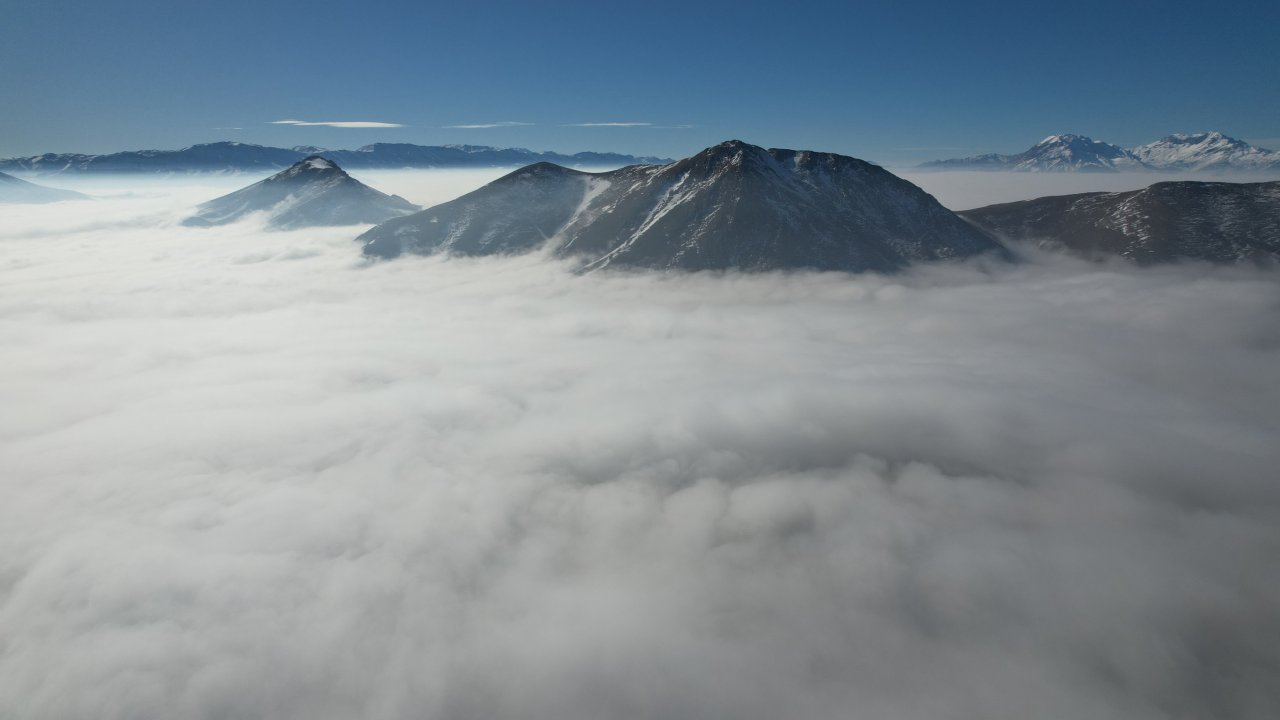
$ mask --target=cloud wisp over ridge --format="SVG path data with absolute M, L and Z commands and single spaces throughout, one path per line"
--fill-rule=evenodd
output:
M 13 209 L 0 231 L 0 468 L 0 713 L 18 717 L 545 718 L 978 718 L 1043 716 L 1163 720 L 1171 716 L 1264 719 L 1279 705 L 1280 497 L 1277 448 L 1280 283 L 1274 272 L 1190 265 L 1144 270 L 1039 255 L 1012 267 L 932 266 L 895 276 L 823 274 L 572 275 L 535 257 L 363 263 L 348 228 L 266 233 L 250 221 L 206 231 L 176 225 L 193 204 L 230 188 L 174 184 L 167 188 L 130 184 L 119 198 Z

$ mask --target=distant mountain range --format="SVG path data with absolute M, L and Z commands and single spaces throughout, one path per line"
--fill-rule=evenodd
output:
M 632 166 L 605 173 L 585 173 L 545 162 L 526 167 L 455 200 L 415 214 L 385 222 L 359 237 L 368 256 L 390 259 L 404 253 L 482 255 L 534 252 L 578 259 L 586 270 L 611 266 L 693 270 L 810 268 L 847 271 L 893 271 L 915 262 L 968 257 L 982 253 L 1005 254 L 1001 244 L 955 215 L 918 187 L 871 163 L 828 153 L 763 148 L 731 140 L 667 165 Z
M 47 187 L 23 180 L 4 173 L 0 173 L 0 203 L 43 203 L 67 200 L 88 199 L 88 196 L 74 191 Z
M 274 229 L 294 229 L 306 227 L 363 224 L 372 224 L 418 211 L 419 207 L 398 196 L 385 194 L 357 181 L 331 161 L 319 155 L 311 155 L 297 162 L 286 170 L 240 190 L 199 205 L 197 214 L 184 221 L 184 225 L 200 227 L 222 225 L 236 221 L 251 213 L 264 212 L 267 216 L 267 227 Z
M 1031 172 L 1197 171 L 1204 172 L 1246 171 L 1251 172 L 1280 172 L 1280 153 L 1256 147 L 1216 132 L 1193 134 L 1174 134 L 1148 144 L 1127 149 L 1079 135 L 1052 135 L 1024 152 L 1012 155 L 989 154 L 965 158 L 927 162 L 918 167 L 933 170 L 985 170 Z
M 570 155 L 522 149 L 467 145 L 426 146 L 401 143 L 378 143 L 351 150 L 328 150 L 307 146 L 286 149 L 235 142 L 214 142 L 171 151 L 157 150 L 128 151 L 102 155 L 70 154 L 49 154 L 0 160 L 0 170 L 44 174 L 69 173 L 209 173 L 256 172 L 284 169 L 313 154 L 321 153 L 330 160 L 348 168 L 371 169 L 493 167 L 521 166 L 539 162 L 550 162 L 581 167 L 663 163 L 668 159 L 608 153 L 582 152 Z
M 1039 242 L 1045 246 L 1087 256 L 1117 255 L 1145 264 L 1187 259 L 1198 259 L 1221 263 L 1255 262 L 1280 263 L 1280 182 L 1248 183 L 1184 182 L 1160 182 L 1138 191 L 1057 196 L 991 206 L 958 213 L 970 221 L 1005 240 Z

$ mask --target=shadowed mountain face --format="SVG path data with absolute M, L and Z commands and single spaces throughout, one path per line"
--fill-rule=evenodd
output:
M 251 213 L 264 212 L 268 214 L 267 226 L 276 229 L 375 223 L 414 212 L 419 207 L 398 196 L 384 194 L 357 181 L 331 161 L 314 154 L 271 177 L 240 190 L 199 205 L 198 213 L 183 223 L 190 226 L 209 226 L 226 224 L 238 220 Z
M 67 200 L 88 199 L 86 195 L 73 191 L 47 187 L 25 181 L 4 173 L 0 173 L 0 203 L 43 203 Z
M 1164 182 L 1133 192 L 1099 193 L 1049 197 L 986 207 L 959 213 L 976 224 L 1010 240 L 1037 241 L 1088 256 L 1119 255 L 1145 264 L 1185 259 L 1197 259 L 1223 263 L 1280 261 L 1280 182 L 1252 183 Z
M 999 244 L 949 211 L 921 189 L 875 165 L 835 154 L 762 148 L 731 140 L 675 163 L 658 166 L 633 166 L 606 173 L 584 173 L 545 163 L 524 168 L 456 200 L 377 226 L 360 237 L 369 256 L 388 258 L 404 253 L 477 255 L 524 252 L 542 249 L 554 256 L 579 258 L 588 269 L 613 266 L 698 270 L 811 268 L 848 271 L 893 271 L 914 262 L 965 257 L 989 251 L 1004 252 Z
M 425 146 L 403 143 L 377 143 L 354 150 L 323 150 L 313 147 L 277 148 L 237 142 L 217 142 L 197 145 L 173 151 L 152 150 L 130 151 L 101 155 L 47 153 L 39 156 L 0 159 L 0 170 L 8 169 L 45 174 L 62 173 L 118 173 L 163 172 L 187 173 L 260 171 L 286 168 L 310 155 L 323 153 L 329 159 L 346 167 L 367 169 L 396 168 L 507 167 L 545 161 L 584 166 L 619 165 L 662 160 L 611 153 L 582 152 L 571 155 L 522 149 L 467 145 Z

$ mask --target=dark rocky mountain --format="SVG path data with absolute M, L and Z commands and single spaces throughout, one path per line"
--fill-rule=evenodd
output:
M 332 162 L 318 155 L 312 155 L 296 163 L 288 169 L 250 186 L 199 205 L 197 214 L 183 222 L 190 226 L 215 226 L 236 221 L 251 213 L 266 211 L 268 227 L 278 229 L 375 223 L 417 211 L 419 207 L 398 196 L 384 194 L 356 180 Z
M 218 142 L 195 145 L 175 151 L 150 150 L 121 152 L 103 155 L 68 154 L 50 154 L 0 160 L 0 169 L 45 174 L 66 173 L 130 173 L 151 172 L 186 173 L 271 171 L 288 167 L 310 155 L 321 154 L 346 167 L 369 169 L 480 167 L 499 167 L 523 165 L 543 161 L 582 166 L 620 165 L 665 161 L 657 158 L 639 158 L 622 154 L 585 152 L 569 155 L 520 149 L 506 149 L 467 145 L 429 146 L 395 143 L 379 143 L 352 150 L 325 150 L 309 146 L 300 146 L 288 149 L 233 142 Z
M 1280 153 L 1256 147 L 1216 132 L 1171 135 L 1154 142 L 1127 149 L 1078 135 L 1052 135 L 1024 152 L 1012 155 L 988 154 L 964 158 L 927 162 L 918 167 L 933 170 L 990 170 L 1036 172 L 1102 172 L 1125 171 L 1280 172 Z
M 1087 256 L 1119 255 L 1144 264 L 1196 258 L 1221 263 L 1280 261 L 1280 182 L 1248 183 L 1194 182 L 1160 182 L 1139 191 L 1058 196 L 985 207 L 959 213 L 965 218 L 1003 238 L 1014 241 L 1032 241 Z
M 366 255 L 390 259 L 403 253 L 477 255 L 544 251 L 554 256 L 578 258 L 586 269 L 616 266 L 694 270 L 735 268 L 753 270 L 804 268 L 850 271 L 893 271 L 914 262 L 967 257 L 985 252 L 1004 253 L 1002 245 L 953 214 L 918 187 L 873 164 L 836 154 L 763 148 L 731 140 L 667 165 L 632 166 L 605 173 L 585 173 L 545 162 L 526 167 L 458 199 L 378 226 L 360 236 Z
M 43 203 L 67 200 L 89 199 L 86 195 L 73 191 L 48 187 L 23 180 L 4 173 L 0 173 L 0 203 Z

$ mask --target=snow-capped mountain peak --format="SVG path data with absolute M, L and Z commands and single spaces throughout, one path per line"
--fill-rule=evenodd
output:
M 315 170 L 331 170 L 336 169 L 336 166 L 328 160 L 318 155 L 306 157 L 302 162 L 306 169 Z
M 1010 158 L 1013 169 L 1028 171 L 1056 171 L 1067 170 L 1084 171 L 1108 170 L 1139 165 L 1136 159 L 1125 149 L 1081 135 L 1071 134 L 1050 135 L 1025 152 Z
M 1169 135 L 1154 142 L 1133 148 L 1132 152 L 1146 164 L 1162 169 L 1181 170 L 1261 170 L 1280 167 L 1280 154 L 1254 146 L 1216 131 L 1198 133 Z
M 1033 172 L 1145 170 L 1162 171 L 1280 171 L 1280 153 L 1257 147 L 1215 131 L 1173 134 L 1151 143 L 1127 149 L 1080 135 L 1070 134 L 1050 135 L 1022 153 L 1011 155 L 991 154 L 925 163 L 924 168 L 950 170 L 1005 170 Z
M 1058 134 L 1047 136 L 1033 147 L 1041 147 L 1053 145 L 1070 145 L 1074 143 L 1091 143 L 1096 142 L 1089 138 L 1084 136 L 1069 134 Z
M 418 208 L 402 198 L 382 193 L 359 182 L 330 160 L 319 155 L 310 155 L 275 175 L 233 193 L 202 204 L 197 214 L 186 220 L 184 224 L 203 227 L 233 222 L 253 213 L 266 213 L 268 228 L 287 229 L 314 226 L 374 223 L 415 212 Z

